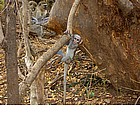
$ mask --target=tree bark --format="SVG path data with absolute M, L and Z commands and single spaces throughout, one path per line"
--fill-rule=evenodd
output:
M 0 18 L 0 45 L 2 42 L 4 37 L 2 28 L 1 17 Z
M 6 62 L 7 76 L 7 93 L 8 99 L 7 104 L 13 105 L 20 104 L 19 95 L 18 78 L 18 73 L 17 56 L 16 38 L 16 20 L 15 5 L 15 1 L 13 0 L 11 0 L 7 8 L 6 15 L 6 27 L 5 46 L 6 44 L 5 48 L 6 58 L 5 57 Z
M 73 25 L 73 29 L 74 33 L 78 33 L 82 37 L 84 45 L 88 53 L 88 54 L 92 55 L 93 60 L 94 60 L 100 69 L 106 69 L 105 74 L 107 79 L 109 79 L 115 88 L 125 89 L 140 90 L 140 48 L 139 50 L 140 42 L 140 10 L 137 5 L 138 1 L 134 3 L 134 0 L 125 0 L 127 1 L 133 4 L 133 5 L 130 4 L 125 6 L 123 3 L 118 3 L 118 1 L 107 0 L 101 1 L 103 0 L 82 0 L 76 13 L 74 18 Z M 48 28 L 52 29 L 59 34 L 65 31 L 66 27 L 67 20 L 71 7 L 73 3 L 73 0 L 57 0 L 54 5 L 51 11 L 48 24 L 47 23 Z M 125 7 L 124 8 L 120 8 L 119 4 L 120 5 Z

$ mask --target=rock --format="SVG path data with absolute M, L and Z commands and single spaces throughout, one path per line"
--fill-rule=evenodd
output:
M 116 89 L 123 87 L 127 87 L 138 90 L 140 89 L 140 85 L 130 79 L 137 81 L 139 78 L 140 71 L 140 67 L 139 63 L 140 61 L 139 52 L 139 48 L 140 28 L 138 24 L 139 16 L 139 10 L 133 10 L 134 6 L 132 0 L 120 0 L 113 2 L 113 0 L 104 0 L 105 4 L 99 4 L 99 1 L 95 0 L 83 0 L 80 4 L 75 15 L 73 23 L 73 31 L 81 36 L 83 41 L 84 45 L 83 51 L 90 56 L 94 62 L 98 65 L 99 69 L 106 68 L 104 72 L 107 79 L 111 82 L 112 86 Z M 66 29 L 67 21 L 68 16 L 74 0 L 60 0 L 56 1 L 51 11 L 48 22 L 47 27 L 53 30 L 59 34 L 63 33 Z M 133 15 L 137 15 L 135 17 L 135 23 L 131 23 L 131 16 L 124 16 L 129 14 Z M 130 21 L 129 24 L 129 31 L 127 34 L 127 27 L 126 21 Z M 123 14 L 118 13 L 118 9 L 122 10 Z M 121 4 L 122 8 L 119 8 Z M 105 9 L 108 8 L 108 10 Z M 126 63 L 120 63 L 125 62 Z

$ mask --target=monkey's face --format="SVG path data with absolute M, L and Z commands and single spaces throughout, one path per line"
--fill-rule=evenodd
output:
M 33 13 L 36 9 L 37 5 L 37 3 L 33 1 L 30 1 L 29 4 L 29 8 Z
M 48 7 L 48 5 L 46 4 L 44 4 L 43 7 L 46 11 Z
M 38 5 L 41 11 L 49 10 L 48 9 L 48 4 L 46 2 L 42 1 L 38 4 Z
M 74 37 L 73 43 L 76 44 L 80 44 L 81 40 L 81 37 L 79 35 L 75 34 Z
M 44 4 L 42 4 L 42 9 L 47 10 L 48 6 L 46 3 Z
M 56 1 L 54 0 L 50 0 L 47 2 L 51 5 Z

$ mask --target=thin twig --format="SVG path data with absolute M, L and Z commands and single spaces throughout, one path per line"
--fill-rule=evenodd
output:
M 140 90 L 137 90 L 126 87 L 120 87 L 127 90 L 129 90 L 135 92 L 140 92 Z
M 59 76 L 58 74 L 55 79 L 50 82 L 47 86 L 48 87 L 50 87 L 55 84 L 55 83 L 63 78 L 63 75 Z
M 140 84 L 140 82 L 135 80 L 131 78 L 130 79 L 130 80 L 136 83 Z

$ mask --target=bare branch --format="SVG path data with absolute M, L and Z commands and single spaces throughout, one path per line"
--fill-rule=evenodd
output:
M 29 36 L 29 29 L 30 21 L 29 16 L 30 18 L 29 13 L 28 6 L 28 2 L 29 1 L 26 0 L 22 1 L 23 6 L 22 13 L 23 19 L 22 17 L 23 21 L 23 35 L 24 39 L 25 51 L 26 55 L 25 56 L 25 62 L 28 69 L 31 69 L 29 68 L 33 65 L 32 58 L 33 60 L 33 56 L 31 54 L 30 48 L 28 34 Z
M 71 34 L 72 34 L 73 20 L 73 18 L 78 7 L 80 2 L 80 0 L 75 0 L 73 4 L 68 17 L 67 26 L 67 30 L 66 31 Z
M 0 44 L 1 44 L 4 38 L 2 27 L 1 18 L 0 19 Z

